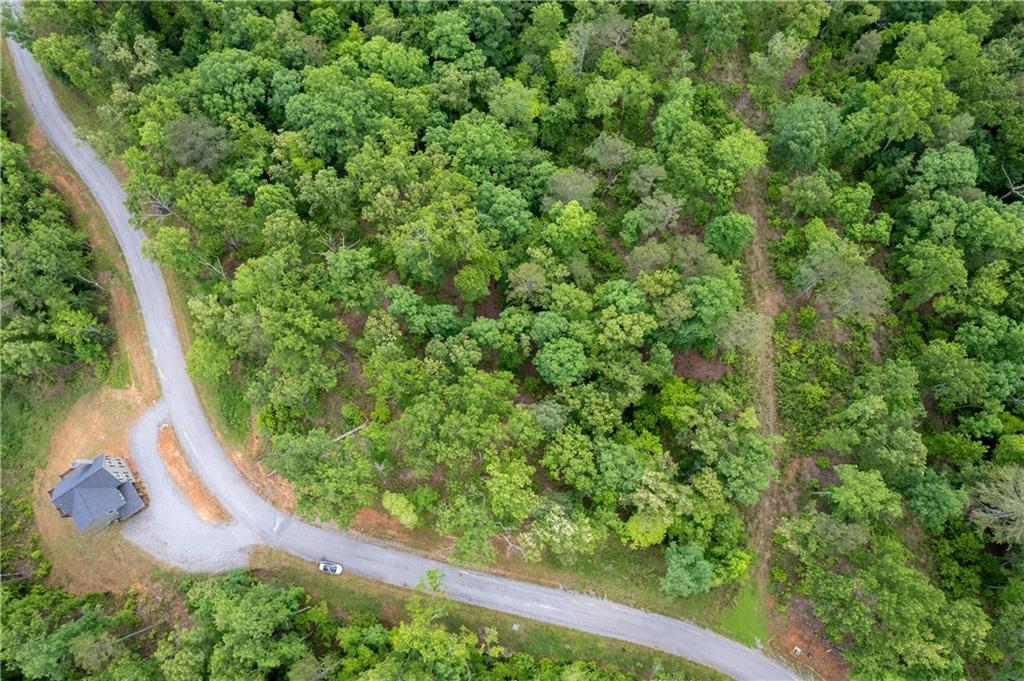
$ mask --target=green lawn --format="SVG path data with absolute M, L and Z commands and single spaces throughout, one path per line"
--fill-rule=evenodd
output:
M 759 642 L 763 644 L 767 643 L 767 614 L 764 601 L 760 599 L 752 579 L 749 577 L 740 583 L 733 605 L 725 613 L 722 619 L 723 628 L 734 639 L 753 647 Z

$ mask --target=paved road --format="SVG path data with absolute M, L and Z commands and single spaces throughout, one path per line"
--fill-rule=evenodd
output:
M 341 561 L 350 572 L 402 587 L 414 587 L 427 570 L 440 570 L 450 599 L 644 646 L 690 659 L 741 680 L 798 680 L 794 673 L 760 652 L 699 626 L 596 598 L 466 570 L 370 542 L 353 535 L 311 525 L 279 512 L 247 485 L 218 442 L 201 407 L 188 373 L 161 271 L 141 254 L 142 233 L 132 227 L 125 203 L 126 196 L 116 178 L 88 146 L 75 143 L 73 127 L 56 102 L 39 65 L 26 50 L 8 40 L 25 96 L 44 133 L 85 182 L 106 216 L 124 253 L 139 301 L 155 366 L 171 422 L 196 473 L 237 522 L 260 537 L 266 543 L 312 561 L 323 555 Z

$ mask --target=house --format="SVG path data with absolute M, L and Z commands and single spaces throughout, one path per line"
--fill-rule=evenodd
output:
M 50 498 L 63 517 L 71 517 L 80 532 L 102 529 L 117 521 L 125 519 L 142 509 L 145 505 L 134 485 L 135 480 L 124 459 L 100 455 L 92 460 L 76 460 L 69 471 L 63 475 L 61 480 L 50 492 Z

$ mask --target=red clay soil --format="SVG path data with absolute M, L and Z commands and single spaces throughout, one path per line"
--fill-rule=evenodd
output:
M 827 641 L 822 625 L 812 613 L 811 603 L 801 595 L 794 595 L 790 601 L 784 619 L 787 626 L 775 636 L 773 643 L 776 648 L 785 655 L 790 665 L 813 677 L 830 681 L 841 681 L 849 678 L 849 668 L 838 649 Z M 797 655 L 796 647 L 800 649 Z
M 365 507 L 359 511 L 348 529 L 364 536 L 399 544 L 427 556 L 441 560 L 448 560 L 453 545 L 451 540 L 426 528 L 406 528 L 396 518 L 374 507 Z
M 288 513 L 293 513 L 296 506 L 296 498 L 294 489 L 291 483 L 282 477 L 273 473 L 262 464 L 258 459 L 261 448 L 261 441 L 255 433 L 251 436 L 249 445 L 244 452 L 231 446 L 224 447 L 230 458 L 243 477 L 252 489 L 278 509 Z
M 492 280 L 490 284 L 488 296 L 482 300 L 474 304 L 474 315 L 477 317 L 484 317 L 492 319 L 498 319 L 502 308 L 501 301 L 501 295 L 498 289 L 496 282 Z
M 691 350 L 684 352 L 677 352 L 673 354 L 673 369 L 676 376 L 695 380 L 706 383 L 710 383 L 718 380 L 731 371 L 732 367 L 716 359 L 703 357 L 697 350 Z
M 365 507 L 358 512 L 349 529 L 376 537 L 405 543 L 412 535 L 412 531 L 405 527 L 394 517 L 386 513 L 381 512 L 371 507 Z
M 158 453 L 175 483 L 185 496 L 199 517 L 210 523 L 224 523 L 229 521 L 230 517 L 219 503 L 198 478 L 188 463 L 179 445 L 173 428 L 164 424 L 160 430 L 158 438 Z

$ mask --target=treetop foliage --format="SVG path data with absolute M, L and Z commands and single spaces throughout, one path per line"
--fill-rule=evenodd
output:
M 1018 482 L 1024 430 L 1024 98 L 1020 94 L 1024 9 L 1016 3 L 750 3 L 698 1 L 686 3 L 29 3 L 34 53 L 51 72 L 103 102 L 101 143 L 125 159 L 131 203 L 148 234 L 147 253 L 193 282 L 191 366 L 247 430 L 252 413 L 269 441 L 266 463 L 296 484 L 301 512 L 346 525 L 364 505 L 379 504 L 401 522 L 451 535 L 455 560 L 493 562 L 500 551 L 569 566 L 615 540 L 635 550 L 663 552 L 667 597 L 695 595 L 744 576 L 754 559 L 743 522 L 777 474 L 774 453 L 819 464 L 814 475 L 801 466 L 801 511 L 778 528 L 778 570 L 805 596 L 860 678 L 952 678 L 1018 674 L 1023 661 L 1012 621 L 1021 610 Z M 776 400 L 787 442 L 765 435 L 751 393 L 764 388 L 749 361 L 774 350 Z M 457 637 L 438 643 L 427 674 L 467 659 Z M 766 292 L 756 266 L 765 244 L 783 291 Z M 775 320 L 752 309 L 752 299 L 782 309 Z

